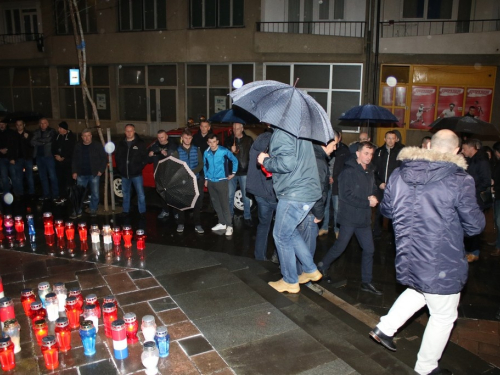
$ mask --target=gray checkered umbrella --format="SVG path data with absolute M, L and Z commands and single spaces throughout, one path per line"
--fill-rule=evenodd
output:
M 270 80 L 258 81 L 247 84 L 229 94 L 233 101 L 233 105 L 242 108 L 255 116 L 262 122 L 268 123 L 282 129 L 299 138 L 315 140 L 325 143 L 334 138 L 332 127 L 329 118 L 325 111 L 317 101 L 307 94 L 293 86 Z

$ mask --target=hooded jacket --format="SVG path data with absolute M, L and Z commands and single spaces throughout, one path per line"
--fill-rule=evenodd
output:
M 214 153 L 209 147 L 205 152 L 203 156 L 203 167 L 205 178 L 210 181 L 214 182 L 218 182 L 222 180 L 227 180 L 228 175 L 232 174 L 236 174 L 238 166 L 238 161 L 231 151 L 222 146 L 218 146 L 217 150 Z M 231 164 L 232 170 L 228 170 L 229 164 Z M 228 162 L 231 160 L 232 164 Z
M 63 163 L 67 163 L 71 164 L 71 161 L 77 140 L 76 135 L 72 131 L 68 130 L 66 134 L 58 134 L 52 143 L 52 152 L 53 156 L 58 155 L 64 158 Z
M 148 161 L 148 156 L 146 144 L 136 133 L 134 138 L 131 142 L 129 146 L 125 138 L 117 143 L 115 154 L 115 160 L 117 168 L 122 177 L 129 178 L 140 176 L 144 167 Z
M 396 276 L 399 283 L 425 293 L 446 295 L 459 293 L 467 282 L 468 264 L 464 250 L 464 235 L 472 236 L 481 233 L 485 225 L 485 218 L 477 203 L 473 178 L 465 172 L 466 162 L 462 155 L 445 154 L 432 150 L 422 149 L 415 147 L 407 147 L 401 151 L 398 158 L 403 163 L 391 176 L 385 190 L 384 198 L 381 204 L 381 214 L 393 220 L 396 243 Z
M 249 161 L 249 166 L 247 176 L 246 192 L 265 199 L 270 202 L 276 202 L 276 195 L 273 189 L 272 177 L 268 178 L 267 179 L 257 162 L 258 155 L 262 152 L 267 152 L 272 134 L 272 130 L 268 130 L 257 137 L 250 150 Z

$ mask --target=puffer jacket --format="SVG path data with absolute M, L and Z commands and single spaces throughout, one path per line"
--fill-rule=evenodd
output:
M 226 148 L 222 146 L 218 146 L 217 150 L 213 153 L 209 147 L 205 152 L 203 158 L 204 162 L 204 166 L 203 166 L 205 178 L 213 182 L 216 182 L 227 179 L 228 174 L 236 174 L 238 167 L 238 161 L 231 151 Z M 226 171 L 228 164 L 229 159 L 232 163 L 232 171 Z
M 381 214 L 393 220 L 396 243 L 396 274 L 398 282 L 423 293 L 446 295 L 459 293 L 467 282 L 468 265 L 464 250 L 464 235 L 472 236 L 481 233 L 485 225 L 485 218 L 477 203 L 473 178 L 465 172 L 466 162 L 462 155 L 443 154 L 436 151 L 411 147 L 407 147 L 400 152 L 398 159 L 402 161 L 402 166 L 393 172 L 386 187 L 384 198 L 381 204 Z
M 145 142 L 136 134 L 129 147 L 125 138 L 117 143 L 115 154 L 115 160 L 117 168 L 122 177 L 129 178 L 140 176 L 144 168 L 148 161 L 148 154 Z

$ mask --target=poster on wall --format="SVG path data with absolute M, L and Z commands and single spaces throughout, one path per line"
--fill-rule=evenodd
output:
M 492 101 L 492 94 L 493 90 L 486 88 L 467 88 L 466 103 L 464 110 L 464 116 L 468 112 L 476 118 L 488 122 L 490 121 Z
M 393 113 L 398 120 L 398 121 L 396 124 L 397 127 L 404 127 L 405 123 L 405 112 L 406 112 L 404 108 L 394 108 Z
M 217 113 L 223 110 L 226 110 L 226 101 L 227 97 L 225 96 L 215 96 L 214 99 L 214 109 L 215 113 Z
M 99 94 L 96 94 L 96 105 L 98 110 L 106 110 L 107 105 L 106 104 L 106 94 L 101 93 L 97 93 Z
M 463 110 L 464 88 L 454 87 L 441 87 L 439 90 L 438 103 L 438 107 L 437 112 L 438 118 L 459 117 L 464 115 Z
M 400 107 L 406 106 L 406 92 L 407 88 L 405 87 L 396 87 L 396 91 L 395 106 L 402 106 Z
M 429 129 L 429 125 L 434 121 L 435 106 L 436 98 L 436 86 L 413 86 L 410 113 L 410 128 L 415 129 Z

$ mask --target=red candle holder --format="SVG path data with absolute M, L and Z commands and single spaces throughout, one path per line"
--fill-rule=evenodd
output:
M 45 367 L 50 370 L 56 369 L 59 365 L 59 361 L 58 357 L 59 353 L 59 348 L 55 336 L 51 335 L 43 338 L 41 349 L 42 354 L 44 358 L 45 363 Z
M 103 304 L 103 315 L 104 329 L 106 337 L 111 338 L 112 338 L 112 335 L 111 324 L 118 319 L 117 313 L 117 309 L 114 303 L 112 301 L 111 303 L 107 303 Z
M 5 297 L 0 299 L 0 321 L 3 323 L 8 320 L 16 318 L 15 317 L 14 308 L 14 304 L 12 299 L 8 297 Z
M 81 251 L 85 252 L 88 251 L 88 242 L 81 242 L 80 247 Z
M 4 224 L 5 230 L 7 233 L 12 232 L 12 230 L 14 226 L 14 221 L 11 215 L 5 215 L 4 218 Z
M 33 328 L 33 329 L 38 345 L 42 345 L 42 339 L 48 335 L 48 328 L 47 323 L 45 319 L 41 319 L 34 321 Z
M 132 242 L 133 232 L 131 227 L 129 226 L 124 226 L 123 229 L 122 235 L 124 242 L 124 246 L 127 247 L 132 247 Z
M 14 226 L 17 233 L 24 233 L 24 222 L 22 216 L 16 216 L 14 220 L 15 220 Z
M 4 290 L 3 283 L 1 275 L 0 276 L 0 298 L 3 298 L 4 296 Z M 1 229 L 0 231 L 1 233 Z
M 83 309 L 84 301 L 83 297 L 81 294 L 81 290 L 79 287 L 75 287 L 70 289 L 69 290 L 69 297 L 76 297 L 78 302 L 77 305 L 78 305 L 78 309 L 82 310 Z
M 120 227 L 113 227 L 112 232 L 112 237 L 114 246 L 115 245 L 120 245 L 122 233 Z
M 26 237 L 24 232 L 17 232 L 16 234 L 16 238 L 17 246 L 19 247 L 23 247 L 25 245 Z
M 47 246 L 51 247 L 55 245 L 55 235 L 53 234 L 49 235 L 45 235 L 45 238 Z
M 66 222 L 65 225 L 65 229 L 66 237 L 68 241 L 73 241 L 75 238 L 75 232 L 74 223 L 72 222 Z
M 2 227 L 3 223 L 3 215 L 0 214 L 0 229 Z
M 100 318 L 101 316 L 101 307 L 97 299 L 97 296 L 94 294 L 89 294 L 85 299 L 85 304 L 88 305 L 94 305 L 96 310 L 97 317 Z
M 80 240 L 83 244 L 83 242 L 87 242 L 88 238 L 87 224 L 84 222 L 80 222 L 78 225 L 78 231 Z
M 0 361 L 2 369 L 5 372 L 9 371 L 15 368 L 16 365 L 15 360 L 14 349 L 14 345 L 11 340 L 11 338 L 7 336 L 8 337 L 0 337 Z
M 63 220 L 56 220 L 54 225 L 56 234 L 58 238 L 64 237 L 64 224 Z
M 73 296 L 67 298 L 65 307 L 66 315 L 68 319 L 69 327 L 71 329 L 78 329 L 80 325 L 80 315 L 82 314 L 82 310 L 78 307 L 78 301 L 77 297 Z
M 128 344 L 132 344 L 138 342 L 137 331 L 138 333 L 138 324 L 137 320 L 136 315 L 135 313 L 126 313 L 123 319 L 125 323 L 126 327 L 126 331 L 127 341 Z
M 118 310 L 118 305 L 116 299 L 113 295 L 108 295 L 103 298 L 103 305 L 109 303 L 113 303 L 116 307 Z
M 46 309 L 44 308 L 43 307 L 42 302 L 38 301 L 37 301 L 31 303 L 30 310 L 30 316 L 29 316 L 33 323 L 38 320 L 45 319 L 47 315 Z
M 44 234 L 47 236 L 48 235 L 54 235 L 54 227 L 53 216 L 51 212 L 45 212 L 43 215 Z
M 21 298 L 20 300 L 22 304 L 25 314 L 29 317 L 31 313 L 31 303 L 36 301 L 36 297 L 33 290 L 34 289 L 23 289 L 21 292 Z
M 55 327 L 55 334 L 57 343 L 61 352 L 68 352 L 71 348 L 71 331 L 69 325 L 69 319 L 66 317 L 61 317 L 56 320 Z
M 145 248 L 145 244 L 146 236 L 144 232 L 144 230 L 140 229 L 136 231 L 137 249 L 140 250 L 144 250 Z

